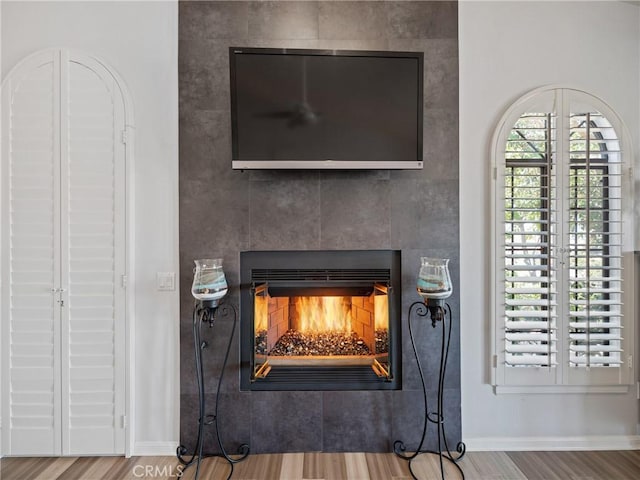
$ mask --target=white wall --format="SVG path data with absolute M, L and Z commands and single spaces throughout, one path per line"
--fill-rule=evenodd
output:
M 535 444 L 551 448 L 560 438 L 610 435 L 623 440 L 636 433 L 638 415 L 636 394 L 548 396 L 495 395 L 488 383 L 490 350 L 488 266 L 489 143 L 495 124 L 510 102 L 532 88 L 551 83 L 576 84 L 608 101 L 626 122 L 638 148 L 640 86 L 640 8 L 629 3 L 607 2 L 484 2 L 463 0 L 460 5 L 460 91 L 461 249 L 463 437 L 473 449 Z M 178 322 L 179 306 L 177 291 L 165 293 L 155 291 L 155 272 L 178 271 L 177 6 L 175 2 L 69 2 L 4 2 L 0 3 L 1 60 L 2 78 L 23 57 L 42 48 L 57 46 L 74 47 L 98 55 L 120 73 L 132 94 L 136 114 L 135 203 L 135 294 L 135 369 L 134 454 L 172 453 L 179 436 Z
M 497 122 L 502 114 L 513 101 L 531 89 L 548 84 L 567 84 L 583 88 L 607 101 L 621 117 L 631 132 L 634 149 L 638 154 L 640 71 L 640 7 L 626 2 L 488 2 L 463 0 L 459 5 L 460 65 L 460 151 L 461 258 L 462 406 L 463 438 L 471 449 L 560 448 L 564 446 L 621 448 L 630 444 L 640 445 L 635 435 L 638 418 L 638 404 L 633 387 L 628 394 L 495 395 L 489 383 L 490 342 L 491 336 L 489 313 L 490 162 L 489 143 Z
M 135 196 L 135 244 L 131 252 L 134 256 L 136 277 L 132 287 L 135 291 L 134 319 L 135 341 L 133 351 L 135 408 L 133 412 L 132 454 L 173 454 L 179 438 L 179 292 L 157 292 L 155 286 L 156 272 L 178 272 L 178 83 L 177 70 L 178 10 L 176 1 L 130 2 L 14 2 L 1 1 L 1 57 L 2 78 L 24 57 L 38 50 L 49 47 L 66 47 L 79 49 L 99 57 L 120 74 L 128 88 L 134 104 L 135 128 L 134 192 Z

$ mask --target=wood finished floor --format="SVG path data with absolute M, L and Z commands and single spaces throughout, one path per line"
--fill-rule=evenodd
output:
M 469 452 L 460 462 L 467 480 L 640 480 L 640 451 L 606 451 L 582 452 Z M 235 467 L 232 480 L 411 480 L 407 463 L 392 454 L 360 453 L 295 453 L 290 454 L 252 455 Z M 176 480 L 182 470 L 174 457 L 83 457 L 77 458 L 66 457 L 62 458 L 0 458 L 0 480 Z M 224 480 L 228 476 L 229 466 L 219 458 L 203 459 L 199 478 L 203 480 Z M 422 454 L 413 463 L 413 471 L 420 480 L 440 478 L 437 457 Z M 455 467 L 448 467 L 445 473 L 448 480 L 461 478 Z M 192 467 L 184 471 L 183 479 L 192 480 L 196 469 Z

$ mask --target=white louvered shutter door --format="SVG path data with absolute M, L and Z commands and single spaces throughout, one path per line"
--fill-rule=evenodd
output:
M 3 87 L 3 152 L 2 172 L 3 238 L 2 273 L 3 295 L 2 309 L 3 393 L 3 443 L 10 454 L 43 455 L 60 452 L 60 313 L 53 290 L 59 287 L 59 212 L 59 114 L 58 93 L 59 60 L 53 51 L 26 62 Z
M 125 292 L 119 281 L 125 272 L 125 151 L 121 136 L 125 126 L 122 93 L 106 68 L 91 57 L 62 50 L 50 50 L 34 55 L 20 65 L 3 87 L 2 240 L 2 320 L 3 420 L 3 452 L 14 455 L 124 454 L 124 364 Z
M 511 123 L 505 126 L 504 143 L 501 142 L 502 160 L 497 166 L 497 184 L 495 201 L 498 210 L 496 226 L 496 258 L 498 262 L 496 269 L 498 312 L 502 325 L 497 334 L 496 343 L 502 346 L 499 357 L 501 377 L 499 382 L 514 385 L 534 383 L 555 383 L 558 373 L 558 321 L 559 303 L 558 286 L 561 281 L 558 265 L 558 240 L 561 226 L 558 222 L 558 182 L 556 140 L 558 136 L 558 120 L 555 106 L 557 102 L 555 95 L 550 94 L 534 101 Z
M 566 230 L 567 260 L 569 287 L 568 299 L 569 347 L 567 375 L 570 383 L 580 384 L 588 380 L 594 383 L 621 383 L 624 372 L 622 354 L 623 348 L 623 199 L 624 171 L 620 138 L 607 117 L 578 96 L 567 101 L 569 114 L 569 142 L 568 147 L 570 162 L 566 192 L 569 216 Z
M 62 334 L 63 426 L 68 435 L 63 437 L 65 454 L 124 453 L 124 430 L 121 423 L 124 410 L 123 344 L 124 340 L 124 290 L 118 281 L 125 271 L 124 244 L 124 165 L 125 155 L 122 133 L 124 129 L 124 107 L 119 90 L 113 78 L 103 66 L 89 57 L 63 52 L 64 68 L 62 78 L 61 102 L 63 106 L 62 135 L 62 239 L 67 248 L 63 249 L 61 272 L 65 303 Z
M 505 361 L 508 366 L 552 367 L 556 365 L 557 311 L 556 290 L 557 286 L 555 241 L 557 234 L 556 205 L 556 183 L 554 145 L 556 119 L 551 113 L 525 113 L 516 122 L 506 143 L 504 179 L 505 183 L 504 209 L 505 305 Z

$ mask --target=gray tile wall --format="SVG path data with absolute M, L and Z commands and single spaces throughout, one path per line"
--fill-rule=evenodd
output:
M 220 397 L 221 434 L 230 453 L 241 443 L 248 442 L 253 452 L 330 451 L 391 451 L 394 440 L 403 439 L 409 448 L 417 446 L 424 412 L 421 407 L 421 386 L 409 341 L 406 316 L 409 305 L 418 298 L 414 287 L 421 256 L 450 257 L 453 283 L 459 285 L 458 120 L 457 2 L 377 1 L 337 2 L 243 1 L 213 2 L 179 2 L 180 158 L 181 412 L 181 439 L 188 446 L 194 445 L 197 419 L 197 391 L 195 382 L 191 324 L 192 298 L 190 294 L 194 258 L 222 256 L 229 285 L 238 285 L 240 251 L 254 249 L 401 249 L 403 260 L 403 389 L 399 391 L 337 392 L 239 392 L 238 335 L 234 339 Z M 424 129 L 424 169 L 420 171 L 392 171 L 338 172 L 232 171 L 231 164 L 228 46 L 424 51 L 425 56 Z M 453 309 L 454 329 L 445 387 L 446 425 L 450 447 L 460 439 L 459 294 L 456 290 L 450 302 Z M 221 319 L 212 329 L 203 329 L 210 346 L 204 353 L 207 399 L 212 410 L 230 323 Z M 439 343 L 438 333 L 428 324 L 414 324 L 429 393 L 429 411 L 435 410 Z M 214 432 L 208 431 L 206 449 L 215 451 Z M 238 292 L 232 290 L 229 301 L 238 302 Z M 435 446 L 432 431 L 430 446 Z

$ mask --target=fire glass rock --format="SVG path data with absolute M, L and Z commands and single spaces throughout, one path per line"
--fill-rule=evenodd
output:
M 375 331 L 375 352 L 371 352 L 362 338 L 354 332 L 349 333 L 341 332 L 306 333 L 293 330 L 289 330 L 279 339 L 271 350 L 267 352 L 267 330 L 260 330 L 255 337 L 255 354 L 278 356 L 323 356 L 346 355 L 354 356 L 388 353 L 388 331 L 380 329 Z
M 305 333 L 294 330 L 288 330 L 276 343 L 269 353 L 269 355 L 278 356 L 305 356 L 309 355 L 320 356 L 347 355 L 371 355 L 370 351 L 359 336 L 354 333 L 335 332 L 317 333 Z
M 388 353 L 389 351 L 388 334 L 388 330 L 384 329 L 379 329 L 375 331 L 375 353 L 378 354 Z
M 257 334 L 255 338 L 255 350 L 256 354 L 263 355 L 267 355 L 267 330 L 260 330 Z

